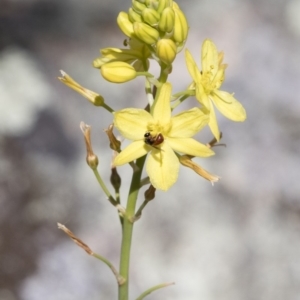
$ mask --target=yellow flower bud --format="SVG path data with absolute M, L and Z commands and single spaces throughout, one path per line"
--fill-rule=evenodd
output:
M 99 69 L 103 66 L 101 65 L 103 65 L 109 62 L 111 59 L 104 57 L 98 57 L 100 58 L 96 58 L 93 62 L 93 67 Z
M 177 52 L 177 48 L 175 43 L 170 39 L 161 39 L 157 42 L 156 47 L 157 45 L 156 53 L 159 58 L 160 59 L 165 63 L 168 65 L 172 64 L 176 56 Z
M 136 76 L 136 72 L 134 68 L 131 65 L 124 62 L 109 62 L 111 63 L 104 64 L 101 68 L 101 73 L 104 79 L 105 79 L 110 82 L 117 83 L 121 83 L 129 81 L 135 78 Z
M 129 8 L 129 13 L 128 11 L 130 21 L 133 23 L 136 22 L 142 22 L 142 18 L 141 15 L 136 12 L 131 8 Z
M 162 0 L 146 0 L 145 3 L 145 5 L 149 8 L 155 9 L 156 10 L 159 5 L 159 2 Z
M 117 22 L 119 27 L 124 34 L 129 37 L 132 37 L 134 33 L 133 26 L 134 25 L 130 22 L 128 14 L 125 12 L 120 12 L 117 18 Z
M 133 0 L 132 3 L 132 8 L 138 13 L 142 13 L 143 10 L 147 8 L 145 4 L 140 3 L 139 1 Z
M 158 13 L 160 13 L 167 7 L 169 6 L 167 5 L 169 1 L 170 0 L 160 0 L 158 4 L 158 5 L 157 9 L 156 9 Z
M 161 31 L 166 32 L 170 32 L 173 30 L 175 21 L 175 13 L 172 7 L 166 7 L 162 12 L 158 26 Z
M 134 32 L 137 37 L 142 41 L 147 44 L 155 44 L 159 37 L 159 32 L 155 29 L 148 25 L 144 23 L 139 22 L 135 22 L 133 25 Z
M 149 25 L 153 26 L 157 25 L 160 19 L 160 14 L 155 10 L 151 8 L 145 8 L 142 13 L 142 17 L 145 23 L 149 24 Z
M 175 6 L 173 1 L 173 7 L 175 15 L 174 29 L 173 34 L 173 40 L 174 38 L 175 42 L 182 43 L 187 39 L 188 31 L 188 26 L 186 18 L 183 12 L 179 9 L 177 4 Z

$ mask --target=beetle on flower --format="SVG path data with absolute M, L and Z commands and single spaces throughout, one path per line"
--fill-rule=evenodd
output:
M 133 141 L 122 152 L 117 155 L 114 161 L 114 166 L 119 166 L 132 161 L 149 153 L 146 168 L 150 181 L 155 188 L 163 190 L 167 190 L 177 181 L 180 163 L 176 153 L 178 152 L 193 156 L 202 157 L 207 157 L 215 154 L 210 148 L 191 138 L 208 123 L 209 117 L 202 109 L 196 107 L 178 114 L 172 117 L 171 115 L 170 100 L 172 87 L 170 83 L 165 83 L 159 90 L 158 97 L 154 105 L 152 114 L 142 109 L 129 108 L 118 111 L 114 113 L 114 125 L 124 137 Z M 159 137 L 159 143 L 152 144 L 146 139 L 150 137 Z

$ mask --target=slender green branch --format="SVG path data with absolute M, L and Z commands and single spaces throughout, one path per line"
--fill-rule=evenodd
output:
M 104 102 L 101 106 L 108 111 L 108 112 L 113 113 L 114 111 L 110 106 L 105 103 Z
M 117 280 L 119 286 L 123 284 L 124 284 L 125 280 L 117 271 L 115 267 L 113 266 L 111 262 L 102 256 L 98 254 L 93 252 L 91 255 L 96 258 L 100 260 L 108 266 L 111 270 L 115 276 Z
M 186 95 L 186 94 L 182 96 L 178 99 L 177 100 L 171 107 L 172 111 L 173 110 L 184 101 L 189 97 L 190 97 L 190 95 Z
M 188 89 L 177 93 L 173 95 L 172 96 L 172 100 L 170 101 L 173 101 L 177 99 L 178 98 L 185 96 L 195 96 L 195 90 Z
M 140 187 L 141 187 L 150 183 L 150 180 L 148 176 L 144 178 L 143 178 L 140 183 Z
M 130 255 L 133 227 L 133 223 L 129 220 L 135 215 L 135 210 L 138 194 L 140 187 L 140 183 L 142 172 L 146 157 L 146 155 L 136 160 L 136 164 L 138 168 L 134 171 L 129 192 L 126 210 L 126 216 L 123 220 L 122 237 L 121 251 L 120 266 L 120 275 L 127 281 L 119 287 L 119 300 L 128 300 L 129 288 L 129 273 Z
M 165 283 L 157 285 L 147 290 L 140 295 L 136 300 L 141 300 L 145 298 L 145 297 L 154 291 L 158 290 L 159 289 L 170 286 L 176 284 L 173 282 L 169 283 Z
M 97 180 L 104 192 L 108 198 L 108 199 L 113 206 L 116 206 L 118 203 L 113 197 L 107 188 L 99 173 L 97 169 L 93 169 L 93 171 Z
M 135 221 L 139 219 L 141 217 L 143 209 L 144 209 L 147 204 L 148 204 L 149 200 L 147 200 L 145 199 L 137 211 L 134 217 L 133 216 L 133 221 Z
M 75 243 L 80 247 L 87 253 L 92 256 L 100 260 L 108 266 L 112 271 L 116 278 L 119 285 L 123 284 L 124 280 L 124 278 L 118 273 L 116 269 L 111 262 L 102 256 L 98 254 L 93 252 L 90 247 L 86 244 L 80 239 L 71 231 L 64 225 L 59 223 L 57 223 L 59 229 L 65 232 L 73 241 Z

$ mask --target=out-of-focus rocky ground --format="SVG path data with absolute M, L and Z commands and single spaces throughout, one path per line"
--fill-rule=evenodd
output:
M 181 168 L 179 182 L 167 193 L 157 192 L 156 199 L 147 206 L 142 218 L 137 222 L 134 234 L 131 275 L 131 298 L 135 298 L 145 289 L 162 282 L 176 281 L 176 285 L 149 295 L 147 299 L 198 300 L 300 300 L 300 295 L 300 116 L 300 2 L 296 0 L 200 1 L 177 1 L 188 17 L 191 29 L 187 46 L 195 57 L 200 57 L 200 48 L 203 40 L 209 36 L 225 54 L 225 62 L 229 64 L 223 89 L 233 92 L 247 109 L 248 120 L 241 124 L 231 122 L 220 116 L 220 124 L 227 148 L 216 148 L 216 157 L 197 161 L 212 172 L 221 176 L 222 180 L 213 187 L 191 171 Z M 92 60 L 98 56 L 99 49 L 110 46 L 121 47 L 124 39 L 115 22 L 118 12 L 131 6 L 131 1 L 113 1 L 3 0 L 0 9 L 0 270 L 0 300 L 48 300 L 117 299 L 117 286 L 109 269 L 86 254 L 57 229 L 56 222 L 64 223 L 97 252 L 108 258 L 117 266 L 120 241 L 120 231 L 117 214 L 105 198 L 86 164 L 83 138 L 79 128 L 80 120 L 92 125 L 94 150 L 100 157 L 100 171 L 108 181 L 111 155 L 103 129 L 111 123 L 111 117 L 107 112 L 95 107 L 56 80 L 61 68 L 83 85 L 104 95 L 115 109 L 136 105 L 145 100 L 141 79 L 122 85 L 115 85 L 105 82 L 91 65 Z M 176 92 L 181 90 L 191 82 L 181 53 L 170 77 Z M 124 166 L 120 171 L 123 176 L 122 195 L 125 200 L 129 178 L 124 175 L 131 170 Z M 208 130 L 201 137 L 204 143 L 210 140 Z

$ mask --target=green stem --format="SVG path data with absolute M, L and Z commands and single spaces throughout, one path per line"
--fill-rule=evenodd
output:
M 116 279 L 118 283 L 118 285 L 119 285 L 123 284 L 125 280 L 124 279 L 123 277 L 119 275 L 116 269 L 111 262 L 102 256 L 96 253 L 92 253 L 91 255 L 100 260 L 108 266 L 111 270 L 116 278 Z
M 114 111 L 110 106 L 105 103 L 104 102 L 101 106 L 108 111 L 108 112 L 113 113 Z
M 148 295 L 154 291 L 168 286 L 176 284 L 173 282 L 171 283 L 165 283 L 157 285 L 147 290 L 139 296 L 136 300 L 141 300 L 143 299 Z
M 146 157 L 146 155 L 136 160 L 136 165 L 138 168 L 134 171 L 129 192 L 126 210 L 126 216 L 124 217 L 122 233 L 121 255 L 120 262 L 120 270 L 119 274 L 127 281 L 125 283 L 119 286 L 119 300 L 128 300 L 129 288 L 129 274 L 130 256 L 130 252 L 132 240 L 133 224 L 130 220 L 134 217 L 136 205 L 138 194 L 140 187 L 140 183 L 142 172 Z
M 107 188 L 99 173 L 97 169 L 93 169 L 94 174 L 97 180 L 104 192 L 108 198 L 108 199 L 113 206 L 116 206 L 118 203 L 113 197 Z
M 136 220 L 140 218 L 142 214 L 143 209 L 145 208 L 149 201 L 150 200 L 144 200 L 144 201 L 137 211 L 134 217 L 134 220 Z

